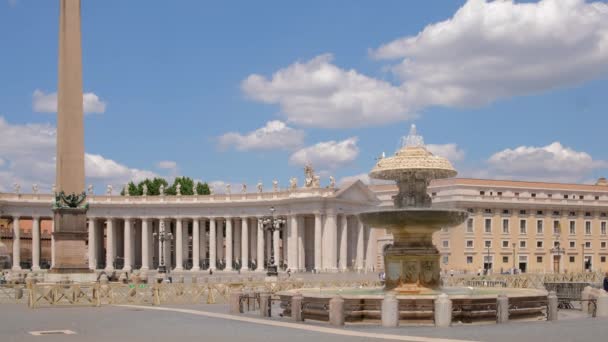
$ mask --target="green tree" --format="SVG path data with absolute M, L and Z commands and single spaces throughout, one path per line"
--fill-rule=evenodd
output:
M 137 185 L 135 185 L 135 183 L 131 181 L 127 184 L 128 194 L 131 196 L 138 196 L 142 194 L 138 191 L 138 189 Z M 121 196 L 125 196 L 125 189 L 123 188 L 120 193 Z
M 209 186 L 206 182 L 202 183 L 201 182 L 197 182 L 196 187 L 196 193 L 199 195 L 208 195 L 210 194 L 210 190 Z
M 166 193 L 169 195 L 176 195 L 177 193 L 177 184 L 180 184 L 180 191 L 181 195 L 193 195 L 195 190 L 194 186 L 194 182 L 191 178 L 187 177 L 176 177 L 174 180 L 173 184 L 167 189 Z

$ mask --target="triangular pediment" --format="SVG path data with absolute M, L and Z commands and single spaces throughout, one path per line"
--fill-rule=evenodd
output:
M 361 180 L 357 180 L 353 182 L 348 184 L 347 184 L 338 191 L 335 195 L 336 198 L 350 201 L 363 203 L 370 204 L 376 204 L 380 202 L 375 193 L 368 188 Z

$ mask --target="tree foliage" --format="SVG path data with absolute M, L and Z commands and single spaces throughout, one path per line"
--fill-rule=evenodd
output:
M 156 177 L 152 179 L 146 179 L 136 184 L 133 182 L 128 183 L 127 188 L 130 196 L 143 196 L 144 183 L 147 187 L 147 196 L 156 196 L 160 195 L 160 186 L 163 185 L 165 190 L 164 191 L 165 195 L 177 195 L 177 184 L 180 184 L 180 191 L 181 195 L 192 195 L 196 194 L 201 195 L 210 195 L 210 190 L 209 185 L 205 182 L 194 182 L 192 178 L 188 177 L 176 177 L 172 185 L 170 187 L 168 182 L 162 178 Z M 120 193 L 123 197 L 126 194 L 123 188 Z

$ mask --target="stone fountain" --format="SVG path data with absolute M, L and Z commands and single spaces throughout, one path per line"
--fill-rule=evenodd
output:
M 425 148 L 422 136 L 417 134 L 416 127 L 412 125 L 409 135 L 404 138 L 400 149 L 394 156 L 381 158 L 369 174 L 371 178 L 395 181 L 399 191 L 394 197 L 394 208 L 361 213 L 360 218 L 366 224 L 376 228 L 386 228 L 393 236 L 393 244 L 387 246 L 384 251 L 384 258 L 386 278 L 385 289 L 405 294 L 416 294 L 431 291 L 438 288 L 440 284 L 439 252 L 432 243 L 432 234 L 444 227 L 451 227 L 461 224 L 467 217 L 468 213 L 460 210 L 431 208 L 432 201 L 427 192 L 427 187 L 433 179 L 453 177 L 458 173 L 447 159 L 434 155 Z

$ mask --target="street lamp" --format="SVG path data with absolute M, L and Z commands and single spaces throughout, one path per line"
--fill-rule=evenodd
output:
M 173 240 L 173 234 L 170 232 L 166 232 L 165 229 L 164 220 L 161 220 L 160 223 L 159 232 L 154 232 L 153 234 L 154 238 L 158 238 L 160 245 L 160 249 L 161 251 L 159 261 L 158 273 L 166 273 L 167 269 L 165 264 L 165 260 L 164 256 L 165 252 L 165 247 L 164 242 Z
M 513 251 L 513 274 L 515 274 L 516 266 L 516 253 L 515 255 L 516 249 L 516 243 L 512 243 Z
M 287 222 L 285 217 L 280 216 L 275 218 L 275 212 L 276 210 L 273 206 L 269 209 L 272 215 L 261 218 L 262 227 L 270 232 L 270 236 L 271 238 L 270 243 L 271 247 L 270 258 L 267 268 L 267 276 L 278 276 L 278 268 L 275 262 L 274 253 L 274 232 L 280 229 Z
M 561 263 L 561 255 L 566 253 L 564 248 L 561 248 L 560 243 L 561 242 L 557 241 L 556 240 L 555 245 L 553 248 L 551 248 L 550 252 L 555 255 L 558 255 L 558 264 L 557 271 L 558 275 L 560 273 Z

